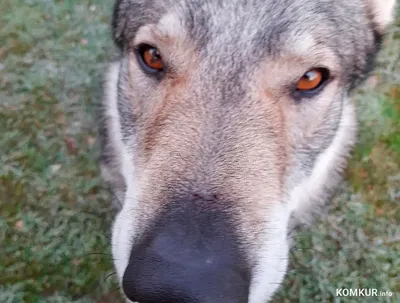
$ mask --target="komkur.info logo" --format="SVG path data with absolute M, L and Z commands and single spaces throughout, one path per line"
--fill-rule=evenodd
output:
M 391 297 L 395 294 L 390 291 L 386 290 L 387 291 L 370 288 L 353 288 L 355 289 L 349 288 L 340 288 L 336 289 L 336 297 Z

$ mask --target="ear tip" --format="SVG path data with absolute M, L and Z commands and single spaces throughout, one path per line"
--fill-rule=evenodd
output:
M 389 24 L 394 20 L 396 3 L 396 0 L 368 0 L 367 3 L 368 3 L 368 7 L 370 11 L 375 22 L 380 30 L 384 31 Z

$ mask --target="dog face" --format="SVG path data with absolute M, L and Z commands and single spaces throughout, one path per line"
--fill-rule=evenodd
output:
M 111 66 L 105 87 L 104 118 L 102 126 L 103 172 L 123 206 L 116 219 L 113 230 L 112 250 L 118 275 L 127 298 L 134 302 L 264 303 L 271 297 L 284 277 L 288 261 L 288 231 L 293 222 L 307 222 L 309 214 L 329 198 L 339 181 L 355 136 L 354 108 L 348 98 L 350 92 L 365 78 L 375 57 L 384 27 L 389 22 L 394 1 L 362 0 L 315 1 L 303 0 L 273 1 L 121 0 L 116 2 L 113 26 L 115 40 L 120 50 L 119 60 Z

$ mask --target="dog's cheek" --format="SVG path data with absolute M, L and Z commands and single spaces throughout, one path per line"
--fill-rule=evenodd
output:
M 114 223 L 112 231 L 112 254 L 119 279 L 121 280 L 128 263 L 130 256 L 130 254 L 138 228 L 139 205 L 138 200 L 138 187 L 135 175 L 135 168 L 130 159 L 132 159 L 132 155 L 124 147 L 122 154 L 122 170 L 125 182 L 126 182 L 126 191 L 122 202 L 123 206 L 120 212 L 117 216 Z
M 249 303 L 263 303 L 268 301 L 278 289 L 283 280 L 287 270 L 289 258 L 289 244 L 287 238 L 288 224 L 290 215 L 287 203 L 276 203 L 274 208 L 271 208 L 269 212 L 269 218 L 264 225 L 265 230 L 262 234 L 263 239 L 258 239 L 263 243 L 259 248 L 255 254 L 256 264 L 253 269 L 251 285 L 249 299 Z
M 129 260 L 129 253 L 131 249 L 132 242 L 130 239 L 132 235 L 129 228 L 126 227 L 129 226 L 128 218 L 125 215 L 125 211 L 121 211 L 117 216 L 113 226 L 112 233 L 112 255 L 114 263 L 115 268 L 117 272 L 118 280 L 121 281 Z

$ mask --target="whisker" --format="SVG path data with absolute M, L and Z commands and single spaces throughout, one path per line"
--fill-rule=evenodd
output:
M 111 193 L 111 194 L 113 198 L 114 200 L 115 198 L 115 202 L 116 200 L 119 206 L 121 210 L 123 206 L 123 203 L 118 199 L 117 195 L 112 192 Z
M 117 274 L 115 273 L 117 272 L 112 272 L 112 273 L 107 275 L 104 280 L 105 281 L 111 277 Z
M 90 253 L 86 254 L 86 256 L 95 255 L 101 255 L 108 256 L 112 256 L 112 254 L 110 253 L 106 253 L 96 252 L 92 252 L 94 253 Z

